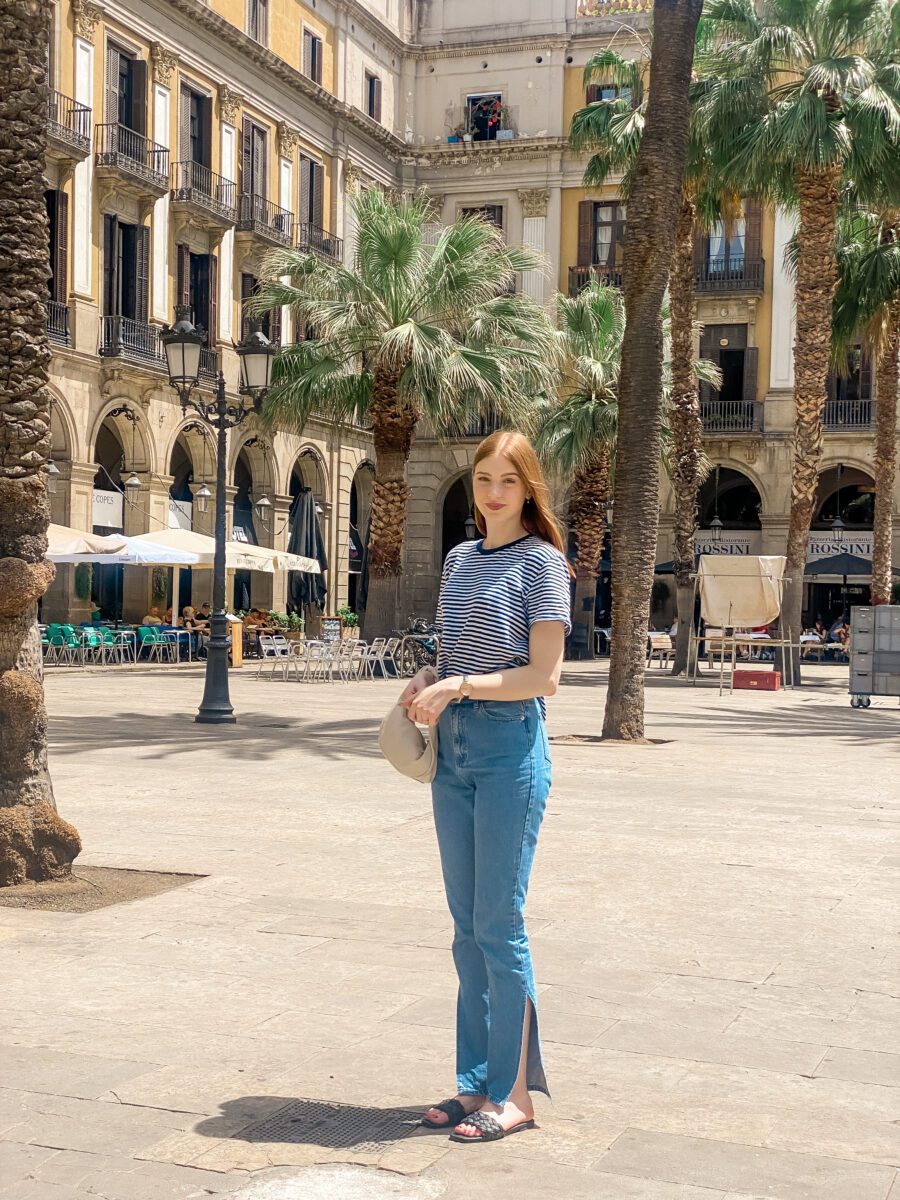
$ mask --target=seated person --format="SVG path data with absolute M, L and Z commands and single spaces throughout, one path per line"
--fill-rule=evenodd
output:
M 208 627 L 211 615 L 211 607 L 209 602 L 203 602 L 197 614 L 198 619 L 202 622 L 205 622 Z
M 173 626 L 173 609 L 171 605 L 165 611 L 163 623 L 168 626 Z
M 157 627 L 162 625 L 163 621 L 161 617 L 157 606 L 152 606 L 143 619 L 142 624 L 149 627 Z
M 205 623 L 198 620 L 195 610 L 192 606 L 184 606 L 181 625 L 191 634 L 191 640 L 196 646 L 199 655 L 203 656 L 209 639 Z
M 849 628 L 846 623 L 843 613 L 839 618 L 836 619 L 828 630 L 827 639 L 828 643 L 837 643 L 844 644 L 849 637 Z

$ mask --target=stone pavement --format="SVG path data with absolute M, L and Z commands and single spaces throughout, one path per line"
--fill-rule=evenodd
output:
M 900 1200 L 900 708 L 878 699 L 868 711 L 848 708 L 845 668 L 821 667 L 814 686 L 776 695 L 692 689 L 655 671 L 648 692 L 650 747 L 557 744 L 555 778 L 528 903 L 552 1104 L 537 1096 L 540 1131 L 475 1149 L 428 1134 L 328 1146 L 298 1123 L 285 1135 L 282 1109 L 297 1098 L 379 1109 L 418 1109 L 452 1092 L 454 982 L 428 790 L 392 773 L 373 740 L 379 718 L 397 689 L 394 683 L 306 685 L 231 675 L 240 724 L 232 731 L 197 727 L 192 719 L 202 682 L 197 670 L 57 674 L 48 680 L 53 771 L 60 811 L 81 829 L 88 864 L 195 873 L 205 878 L 167 893 L 83 915 L 0 909 L 0 1199 L 5 1200 L 168 1200 L 230 1193 L 241 1200 L 431 1200 L 537 1200 Z M 600 733 L 606 666 L 570 665 L 550 713 L 551 735 Z

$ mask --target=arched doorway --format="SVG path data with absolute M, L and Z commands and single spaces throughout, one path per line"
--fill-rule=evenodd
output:
M 355 612 L 359 612 L 365 595 L 363 573 L 374 483 L 374 466 L 367 462 L 358 467 L 352 480 L 350 494 L 347 581 L 348 606 Z
M 327 476 L 324 465 L 318 453 L 310 446 L 300 452 L 293 465 L 289 483 L 289 493 L 291 498 L 289 550 L 319 560 L 322 573 L 318 576 L 300 572 L 288 572 L 288 610 L 301 612 L 306 622 L 307 635 L 317 633 L 319 617 L 329 610 L 329 559 L 327 550 L 329 535 L 327 492 Z
M 740 470 L 716 464 L 700 490 L 698 504 L 698 530 L 696 543 L 698 553 L 711 554 L 754 555 L 760 552 L 762 497 L 754 482 Z
M 107 420 L 101 425 L 95 442 L 93 460 L 97 467 L 93 483 L 92 512 L 92 532 L 104 535 L 120 533 L 124 530 L 124 510 L 125 502 L 122 472 L 125 465 L 125 450 L 119 435 L 112 421 Z M 124 570 L 123 566 L 96 564 L 92 566 L 81 564 L 75 570 L 74 587 L 76 600 L 91 600 L 93 606 L 104 619 L 120 620 L 122 616 Z
M 169 464 L 169 473 L 173 479 L 169 489 L 169 501 L 168 522 L 169 528 L 179 528 L 189 530 L 193 529 L 193 497 L 191 485 L 194 481 L 192 455 L 184 434 L 179 434 L 173 447 Z M 172 569 L 168 597 L 176 618 L 192 600 L 192 575 L 191 568 Z
M 453 483 L 445 495 L 442 510 L 441 566 L 450 550 L 467 539 L 466 521 L 472 514 L 473 498 L 471 492 L 470 472 L 468 472 Z
M 844 464 L 839 464 L 822 472 L 819 477 L 808 548 L 805 608 L 808 625 L 819 619 L 829 626 L 839 617 L 858 605 L 869 605 L 871 595 L 870 579 L 858 576 L 816 576 L 808 570 L 818 561 L 841 553 L 871 562 L 875 496 L 874 480 L 866 471 Z
M 242 448 L 239 453 L 235 465 L 233 479 L 235 489 L 232 518 L 232 539 L 258 545 L 253 513 L 253 479 L 252 468 L 248 452 Z M 234 570 L 233 575 L 233 604 L 236 610 L 247 612 L 253 603 L 252 588 L 252 572 L 245 570 Z

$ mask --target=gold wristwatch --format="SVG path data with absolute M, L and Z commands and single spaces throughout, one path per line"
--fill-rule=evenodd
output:
M 471 698 L 472 686 L 468 675 L 463 675 L 458 691 L 457 702 L 461 702 L 462 700 Z

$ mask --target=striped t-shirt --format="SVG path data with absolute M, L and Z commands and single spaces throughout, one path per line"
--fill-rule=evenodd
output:
M 482 540 L 461 543 L 446 555 L 436 621 L 441 634 L 438 676 L 486 674 L 526 665 L 529 661 L 529 628 L 538 621 L 561 621 L 570 632 L 570 578 L 565 558 L 554 546 L 531 534 L 503 546 L 485 550 Z

